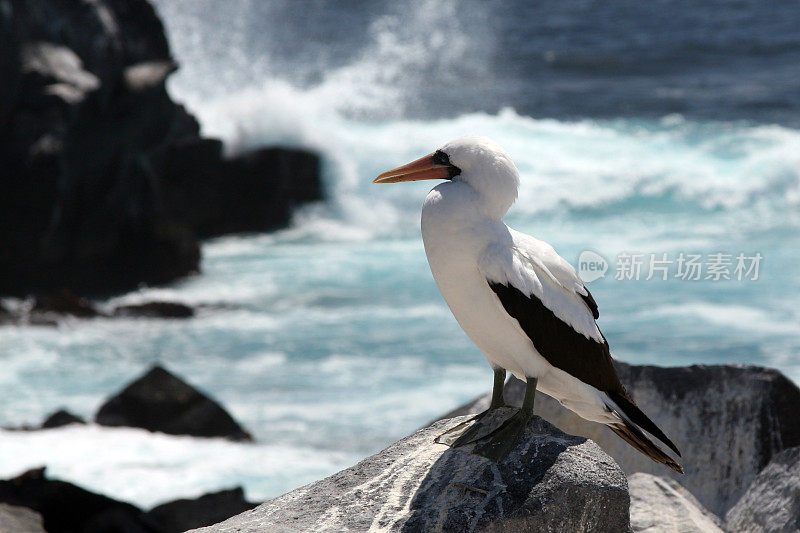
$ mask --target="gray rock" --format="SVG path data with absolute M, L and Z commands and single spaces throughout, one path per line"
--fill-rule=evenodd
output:
M 800 531 L 800 447 L 794 447 L 775 455 L 770 462 L 758 475 L 742 497 L 726 515 L 727 528 L 734 533 L 787 533 Z
M 643 473 L 637 473 L 627 478 L 631 500 L 630 509 L 631 529 L 636 533 L 654 533 L 666 531 L 677 533 L 723 533 L 720 519 L 708 511 L 684 488 L 674 480 Z
M 673 441 L 681 451 L 685 476 L 680 475 L 651 460 L 630 446 L 604 426 L 585 421 L 544 394 L 537 394 L 535 412 L 567 433 L 586 437 L 595 441 L 616 460 L 628 475 L 643 472 L 676 479 L 708 509 L 718 516 L 724 516 L 774 454 L 785 448 L 800 445 L 800 424 L 796 412 L 800 399 L 800 389 L 778 371 L 754 366 L 728 365 L 677 367 L 670 368 L 632 365 L 615 361 L 621 380 L 641 408 Z M 488 394 L 447 414 L 443 418 L 482 411 L 488 407 L 490 398 Z M 524 395 L 524 383 L 512 378 L 506 388 L 506 402 L 519 406 Z
M 0 503 L 0 524 L 2 533 L 45 533 L 43 522 L 41 515 L 35 511 L 29 508 Z
M 582 438 L 564 434 L 540 418 L 534 416 L 517 448 L 499 465 L 470 452 L 472 447 L 452 448 L 434 442 L 435 436 L 469 418 L 459 417 L 433 424 L 348 469 L 269 501 L 253 510 L 195 532 L 243 533 L 297 531 L 468 531 L 515 532 L 528 531 L 604 531 L 623 532 L 629 530 L 629 502 L 626 479 L 619 466 L 593 443 Z

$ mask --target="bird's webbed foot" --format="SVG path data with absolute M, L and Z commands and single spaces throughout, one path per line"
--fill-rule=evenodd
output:
M 454 447 L 463 446 L 481 439 L 489 435 L 497 429 L 509 416 L 503 408 L 506 407 L 503 395 L 506 371 L 499 367 L 494 369 L 494 382 L 491 402 L 488 409 L 468 420 L 457 425 L 436 438 L 435 442 Z
M 452 447 L 460 447 L 475 442 L 488 436 L 497 430 L 509 417 L 514 410 L 502 407 L 492 407 L 468 420 L 459 424 L 438 436 L 434 441 Z
M 487 442 L 477 445 L 472 453 L 482 456 L 495 462 L 500 462 L 507 457 L 515 447 L 522 436 L 527 425 L 531 415 L 523 410 L 518 410 L 514 415 L 504 421 L 494 432 L 489 435 L 491 438 Z

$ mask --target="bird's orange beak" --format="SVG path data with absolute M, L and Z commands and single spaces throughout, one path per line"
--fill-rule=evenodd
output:
M 373 180 L 373 183 L 392 183 L 436 179 L 450 179 L 453 175 L 454 166 L 446 164 L 441 164 L 434 162 L 434 152 L 407 164 L 388 171 L 381 174 Z

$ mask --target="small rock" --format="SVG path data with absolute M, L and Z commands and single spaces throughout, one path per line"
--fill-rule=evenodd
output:
M 182 499 L 159 505 L 145 514 L 144 520 L 160 533 L 181 533 L 190 529 L 211 525 L 253 508 L 258 505 L 246 501 L 241 486 L 233 489 L 203 495 L 195 499 Z
M 100 316 L 101 314 L 88 300 L 79 297 L 65 290 L 58 293 L 35 296 L 31 314 L 48 314 L 52 313 L 62 315 L 69 315 L 84 318 L 88 318 Z
M 43 521 L 40 514 L 28 508 L 0 503 L 0 525 L 2 525 L 1 533 L 46 533 L 43 525 Z
M 189 318 L 193 317 L 195 313 L 193 308 L 184 304 L 173 302 L 157 301 L 140 304 L 125 305 L 117 307 L 113 310 L 113 316 L 132 317 L 165 318 Z
M 63 409 L 60 409 L 47 417 L 41 426 L 41 429 L 48 429 L 60 427 L 72 424 L 86 424 L 86 422 L 81 418 Z
M 152 431 L 178 435 L 190 435 L 202 437 L 225 437 L 235 440 L 252 440 L 251 436 L 216 402 L 160 366 L 154 366 L 147 373 L 130 384 L 122 391 L 102 405 L 95 417 L 96 422 L 101 425 L 139 427 Z
M 348 469 L 269 501 L 252 510 L 210 527 L 194 531 L 206 533 L 252 533 L 270 531 L 479 531 L 506 532 L 537 531 L 629 531 L 629 499 L 626 479 L 618 465 L 595 444 L 585 439 L 565 434 L 538 417 L 532 419 L 517 446 L 505 460 L 498 464 L 471 453 L 473 445 L 453 449 L 434 442 L 434 438 L 447 429 L 465 421 L 469 417 L 456 417 L 423 429 Z
M 12 311 L 5 307 L 1 301 L 0 304 L 0 325 L 17 323 L 18 317 Z
M 800 531 L 800 446 L 782 451 L 773 457 L 769 464 L 760 472 L 739 501 L 726 515 L 727 529 L 734 533 L 795 533 Z
M 723 533 L 720 519 L 708 511 L 684 488 L 674 480 L 643 473 L 635 473 L 627 479 L 631 500 L 630 514 L 632 531 L 636 533 L 646 532 L 651 533 L 666 531 L 678 533 Z

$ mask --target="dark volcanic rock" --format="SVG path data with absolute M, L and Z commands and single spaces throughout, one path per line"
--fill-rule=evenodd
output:
M 28 471 L 12 480 L 0 480 L 0 502 L 30 508 L 39 513 L 44 518 L 44 526 L 48 533 L 109 533 L 113 532 L 136 533 L 154 533 L 154 531 L 142 521 L 143 512 L 135 506 L 87 491 L 70 483 L 46 478 L 44 468 Z
M 324 531 L 480 531 L 503 532 L 538 531 L 629 531 L 629 499 L 626 480 L 620 468 L 592 442 L 564 434 L 537 416 L 532 420 L 519 444 L 503 462 L 498 464 L 471 453 L 472 446 L 452 448 L 433 442 L 436 436 L 468 418 L 461 417 L 436 423 L 419 431 L 348 469 L 269 501 L 253 510 L 197 532 L 242 533 L 297 531 L 309 532 Z
M 769 463 L 758 475 L 742 497 L 726 515 L 726 524 L 729 531 L 736 533 L 792 533 L 800 531 L 800 447 L 795 447 L 776 454 Z
M 216 402 L 192 387 L 160 366 L 155 366 L 101 406 L 95 418 L 98 424 L 109 426 L 122 426 L 139 427 L 152 431 L 181 435 L 190 435 L 202 437 L 225 437 L 235 440 L 251 440 L 251 436 Z
M 1 503 L 0 506 L 0 523 L 3 527 L 1 531 L 4 533 L 45 533 L 42 518 L 40 514 L 28 508 Z
M 132 317 L 171 318 L 189 318 L 193 317 L 195 313 L 193 308 L 184 304 L 172 302 L 157 301 L 140 304 L 127 305 L 116 307 L 113 312 L 113 316 Z
M 168 97 L 163 81 L 174 68 L 160 20 L 146 0 L 104 0 L 88 3 L 51 0 L 1 1 L 0 41 L 10 41 L 11 60 L 4 65 L 18 90 L 3 92 L 5 114 L 0 125 L 0 165 L 4 170 L 0 183 L 0 293 L 16 294 L 69 287 L 78 292 L 97 292 L 135 287 L 140 282 L 166 282 L 197 268 L 199 253 L 191 228 L 182 228 L 161 210 L 158 200 L 158 156 L 174 139 L 197 135 L 198 129 L 180 118 L 180 110 Z
M 181 533 L 190 529 L 214 524 L 235 515 L 254 508 L 258 504 L 246 502 L 241 486 L 237 488 L 203 495 L 196 499 L 182 499 L 157 506 L 145 514 L 144 520 L 155 529 L 162 533 Z
M 0 533 L 116 533 L 180 533 L 188 529 L 212 524 L 236 514 L 251 509 L 257 505 L 245 500 L 241 488 L 207 494 L 193 500 L 178 500 L 158 506 L 146 513 L 133 505 L 91 492 L 67 482 L 47 478 L 44 468 L 31 470 L 11 480 L 0 480 Z
M 63 409 L 61 409 L 48 416 L 42 424 L 40 429 L 47 429 L 60 427 L 72 424 L 85 424 L 86 422 L 81 418 Z
M 800 389 L 778 371 L 759 367 L 732 365 L 676 367 L 670 368 L 631 365 L 615 361 L 623 383 L 641 408 L 675 443 L 683 454 L 682 462 L 686 475 L 682 476 L 654 462 L 631 447 L 604 426 L 585 421 L 544 394 L 537 395 L 535 412 L 566 432 L 590 438 L 617 460 L 627 474 L 643 472 L 676 479 L 708 509 L 721 517 L 741 496 L 759 472 L 775 454 L 785 448 L 800 445 L 800 419 L 797 415 L 797 407 L 800 403 Z M 512 378 L 506 388 L 506 401 L 519 406 L 524 396 L 524 383 Z M 488 406 L 490 395 L 486 395 L 449 413 L 445 417 L 482 411 Z
M 219 142 L 200 139 L 198 122 L 181 106 L 170 100 L 164 81 L 175 68 L 160 20 L 147 0 L 94 0 L 90 2 L 66 2 L 59 0 L 0 0 L 0 235 L 0 294 L 20 295 L 68 288 L 79 294 L 103 294 L 135 288 L 142 283 L 164 283 L 197 270 L 200 261 L 198 237 L 232 231 L 264 231 L 285 224 L 293 205 L 320 198 L 318 158 L 303 151 L 272 149 L 225 160 Z
M 31 311 L 32 314 L 46 314 L 69 315 L 84 318 L 88 318 L 100 316 L 101 314 L 88 300 L 76 296 L 68 291 L 64 290 L 58 293 L 45 295 L 40 295 L 35 297 Z
M 247 153 L 228 159 L 221 159 L 222 143 L 212 139 L 190 139 L 172 146 L 166 154 L 164 196 L 168 210 L 197 230 L 200 237 L 211 237 L 227 233 L 268 231 L 284 226 L 289 222 L 292 209 L 297 205 L 322 199 L 319 157 L 307 151 L 287 148 L 267 148 Z

